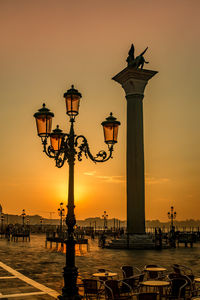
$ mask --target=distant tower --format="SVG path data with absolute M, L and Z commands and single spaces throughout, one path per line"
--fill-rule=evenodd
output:
M 0 203 L 0 214 L 2 214 L 2 207 Z

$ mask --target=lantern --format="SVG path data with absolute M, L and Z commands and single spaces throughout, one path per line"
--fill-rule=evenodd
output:
M 110 144 L 112 145 L 116 143 L 117 143 L 118 132 L 118 128 L 120 124 L 120 122 L 116 120 L 116 118 L 110 112 L 110 116 L 106 118 L 106 121 L 102 122 L 101 125 L 103 126 L 105 142 L 106 144 Z
M 35 113 L 34 116 L 36 120 L 36 122 L 38 134 L 41 137 L 47 137 L 50 135 L 51 131 L 52 123 L 52 119 L 54 116 L 54 115 L 49 109 L 45 107 L 45 103 L 44 103 L 42 108 L 38 110 L 39 111 Z
M 64 95 L 64 96 L 66 103 L 66 112 L 71 118 L 75 118 L 76 115 L 78 115 L 79 111 L 80 98 L 83 96 L 77 91 L 79 90 L 74 89 L 74 86 L 72 85 L 71 89 L 67 90 L 67 91 Z
M 51 134 L 50 133 L 50 138 L 52 149 L 53 147 L 54 151 L 59 151 L 61 147 L 61 144 L 63 136 L 62 130 L 59 127 L 59 125 L 57 125 L 56 130 L 55 128 Z

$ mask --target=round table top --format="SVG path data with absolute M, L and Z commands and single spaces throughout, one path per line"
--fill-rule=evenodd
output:
M 200 278 L 198 277 L 199 278 L 195 278 L 194 281 L 196 282 L 200 282 Z
M 95 277 L 111 277 L 119 275 L 117 273 L 107 272 L 99 272 L 101 273 L 97 273 L 91 274 Z
M 148 267 L 144 269 L 147 271 L 158 272 L 166 271 L 168 269 L 161 267 Z
M 156 280 L 152 281 L 148 280 L 150 281 L 145 281 L 141 282 L 142 285 L 155 287 L 159 287 L 166 286 L 170 285 L 170 282 L 166 281 L 160 281 Z

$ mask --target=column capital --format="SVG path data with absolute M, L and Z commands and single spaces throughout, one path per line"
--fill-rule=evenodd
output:
M 126 96 L 135 94 L 142 95 L 144 94 L 144 90 L 148 82 L 154 75 L 158 73 L 157 71 L 142 69 L 136 69 L 131 67 L 127 67 L 124 69 L 112 78 L 115 81 L 121 84 L 125 92 Z

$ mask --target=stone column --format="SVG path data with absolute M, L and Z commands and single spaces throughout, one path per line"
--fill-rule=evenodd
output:
M 144 154 L 143 131 L 143 105 L 144 91 L 149 79 L 151 79 L 157 72 L 152 70 L 136 69 L 131 67 L 127 67 L 115 76 L 112 79 L 121 84 L 123 89 L 124 89 L 127 101 L 127 232 L 130 234 L 145 234 L 145 193 L 144 170 Z

